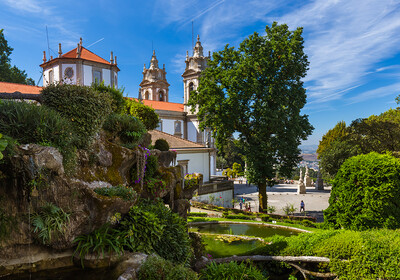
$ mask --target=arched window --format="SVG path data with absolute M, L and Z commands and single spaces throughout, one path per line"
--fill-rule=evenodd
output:
M 49 73 L 49 84 L 53 84 L 54 82 L 54 74 L 53 70 L 50 70 Z
M 144 98 L 145 100 L 149 100 L 149 93 L 147 90 L 145 93 L 145 97 Z
M 194 85 L 193 82 L 191 82 L 189 83 L 188 94 L 188 100 L 190 97 L 191 93 L 194 89 Z
M 159 92 L 159 101 L 164 101 L 164 93 L 161 89 Z

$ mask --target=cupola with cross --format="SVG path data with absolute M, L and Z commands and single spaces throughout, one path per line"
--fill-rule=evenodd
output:
M 151 59 L 149 68 L 146 68 L 146 65 L 144 65 L 143 72 L 143 79 L 141 83 L 140 82 L 140 87 L 139 91 L 141 99 L 147 100 L 162 101 L 168 102 L 169 84 L 166 79 L 165 63 L 161 70 L 158 65 L 158 61 L 155 54 L 155 52 L 153 49 L 153 54 Z

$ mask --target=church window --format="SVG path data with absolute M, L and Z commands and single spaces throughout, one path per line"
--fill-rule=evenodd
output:
M 194 85 L 192 81 L 189 85 L 189 93 L 191 93 L 194 89 Z
M 102 74 L 100 70 L 94 70 L 93 73 L 93 79 L 94 83 L 101 83 L 102 79 Z
M 181 127 L 181 121 L 175 121 L 174 124 L 174 135 L 181 137 L 182 136 Z
M 164 101 L 164 93 L 161 89 L 161 91 L 159 91 L 159 101 Z
M 74 72 L 72 67 L 67 67 L 64 72 L 65 78 L 70 79 L 72 79 L 74 75 Z
M 149 93 L 147 90 L 145 93 L 145 100 L 149 100 Z
M 53 84 L 54 82 L 54 74 L 53 70 L 50 70 L 49 73 L 49 84 Z

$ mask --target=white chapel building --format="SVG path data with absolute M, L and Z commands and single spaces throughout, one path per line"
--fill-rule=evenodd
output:
M 207 66 L 207 62 L 211 56 L 204 56 L 202 46 L 198 35 L 196 44 L 193 50 L 193 55 L 186 54 L 186 67 L 184 73 L 182 74 L 184 87 L 184 103 L 173 103 L 168 101 L 169 93 L 169 84 L 166 78 L 165 64 L 161 70 L 159 67 L 157 58 L 154 50 L 148 69 L 145 64 L 143 71 L 143 79 L 140 84 L 139 93 L 139 99 L 146 105 L 155 109 L 161 120 L 157 130 L 164 133 L 151 132 L 154 141 L 157 138 L 165 138 L 170 144 L 171 148 L 177 151 L 177 162 L 186 168 L 187 173 L 192 173 L 194 172 L 203 173 L 204 182 L 208 182 L 211 175 L 216 175 L 216 151 L 213 139 L 210 130 L 200 130 L 197 116 L 191 112 L 191 108 L 187 104 L 191 92 L 197 89 L 201 73 Z M 169 134 L 177 139 L 174 139 L 165 134 Z

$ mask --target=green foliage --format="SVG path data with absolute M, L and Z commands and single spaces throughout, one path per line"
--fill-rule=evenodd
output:
M 162 151 L 167 151 L 169 150 L 169 146 L 168 142 L 164 139 L 157 139 L 155 142 L 154 148 L 159 150 Z
M 290 175 L 293 169 L 300 161 L 300 151 L 298 147 L 301 141 L 306 139 L 313 129 L 308 120 L 308 116 L 299 114 L 306 102 L 306 95 L 302 80 L 305 77 L 308 65 L 307 57 L 303 50 L 302 27 L 290 32 L 286 24 L 279 25 L 275 22 L 270 26 L 266 26 L 266 36 L 261 36 L 255 33 L 244 40 L 238 49 L 226 46 L 224 50 L 214 53 L 213 59 L 208 61 L 208 67 L 202 74 L 197 91 L 192 93 L 189 102 L 193 109 L 198 108 L 198 116 L 201 128 L 209 127 L 213 133 L 218 149 L 236 132 L 239 134 L 240 145 L 247 164 L 247 177 L 251 183 L 258 184 L 260 195 L 260 210 L 267 208 L 266 181 L 274 177 L 277 171 L 284 176 Z
M 111 108 L 114 113 L 122 114 L 124 112 L 126 104 L 125 98 L 123 97 L 123 93 L 124 89 L 119 89 L 114 87 L 110 85 L 106 86 L 103 81 L 100 83 L 93 83 L 92 88 L 98 92 L 107 93 L 110 95 L 112 99 Z
M 268 211 L 262 211 L 264 212 L 271 213 L 275 213 L 276 211 L 276 207 L 274 206 L 270 206 L 272 205 L 268 206 L 266 210 Z
M 275 236 L 271 238 L 272 244 L 261 249 L 255 254 L 300 256 L 317 256 L 331 258 L 328 267 L 332 272 L 337 274 L 339 279 L 364 279 L 368 280 L 383 279 L 399 279 L 400 271 L 400 267 L 398 266 L 400 253 L 400 230 L 394 230 L 382 229 L 380 230 L 371 230 L 359 232 L 344 230 L 319 231 L 312 234 L 305 233 L 295 236 L 289 237 Z
M 113 197 L 120 197 L 125 200 L 128 201 L 135 201 L 137 198 L 137 193 L 131 188 L 126 186 L 118 185 L 120 186 L 107 187 L 95 188 L 94 191 L 95 192 L 100 195 L 104 196 Z
M 161 201 L 156 203 L 150 203 L 143 206 L 145 210 L 156 214 L 160 224 L 164 227 L 161 235 L 154 247 L 156 253 L 162 257 L 175 263 L 189 263 L 192 254 L 190 245 L 191 243 L 187 231 L 187 222 L 177 214 L 172 212 L 169 208 L 165 207 Z
M 114 254 L 121 255 L 124 253 L 124 247 L 126 243 L 125 239 L 120 235 L 120 232 L 112 228 L 111 228 L 109 224 L 105 224 L 100 228 L 87 235 L 81 235 L 77 237 L 74 241 L 77 245 L 74 255 L 78 254 L 81 260 L 82 267 L 84 267 L 84 257 L 89 254 L 94 254 L 98 257 L 103 256 L 103 258 L 107 252 L 110 255 Z
M 0 132 L 0 161 L 3 157 L 2 150 L 3 152 L 6 148 L 8 144 L 8 141 L 5 139 L 4 139 L 2 134 Z
M 251 220 L 255 220 L 256 218 L 257 217 L 253 216 L 242 214 L 230 214 L 223 216 L 228 219 L 236 219 Z
M 148 179 L 153 178 L 155 177 L 158 171 L 157 171 L 159 167 L 158 159 L 156 156 L 152 155 L 151 155 L 147 157 L 146 171 L 145 176 L 144 178 L 148 180 Z
M 328 148 L 334 141 L 339 140 L 343 138 L 348 135 L 348 128 L 346 127 L 346 123 L 343 121 L 341 121 L 336 124 L 334 128 L 330 129 L 325 135 L 323 135 L 322 139 L 319 143 L 318 150 L 317 148 L 318 158 L 319 158 L 326 148 Z
M 63 154 L 64 165 L 68 166 L 74 161 L 77 142 L 75 136 L 74 131 L 69 121 L 60 116 L 57 112 L 47 107 L 23 102 L 6 101 L 0 103 L 0 130 L 8 136 L 12 137 L 21 144 L 36 143 L 41 145 L 52 146 L 56 147 Z
M 117 114 L 113 113 L 108 116 L 103 125 L 103 129 L 109 133 L 112 138 L 118 137 L 125 144 L 129 144 L 135 147 L 140 141 L 147 131 L 144 125 L 141 121 L 134 117 L 129 115 L 123 114 Z
M 239 140 L 232 137 L 230 137 L 223 143 L 218 151 L 217 164 L 217 168 L 223 169 L 228 166 L 231 166 L 236 162 L 242 165 L 242 167 L 245 163 L 244 162 L 244 158 L 241 145 Z M 220 162 L 219 164 L 218 162 L 219 160 Z
M 270 218 L 270 216 L 265 214 L 263 215 L 260 216 L 260 217 L 263 222 L 269 222 Z
M 373 152 L 369 154 L 356 156 L 346 160 L 339 170 L 333 182 L 332 190 L 329 202 L 329 206 L 324 212 L 324 219 L 328 225 L 338 228 L 361 230 L 384 227 L 389 228 L 396 228 L 400 227 L 400 209 L 397 204 L 400 200 L 400 164 L 399 160 L 388 154 L 381 155 Z
M 234 178 L 238 177 L 239 176 L 243 176 L 243 172 L 241 164 L 235 162 L 234 164 L 233 162 L 232 170 Z
M 202 176 L 201 174 L 191 173 L 190 174 L 186 174 L 184 178 L 185 180 L 185 189 L 191 189 L 191 188 L 199 186 Z
M 141 267 L 138 274 L 138 279 L 141 280 L 197 280 L 198 278 L 196 273 L 189 268 L 187 268 L 180 264 L 178 265 L 174 265 L 173 262 L 169 261 L 157 256 L 153 255 L 148 257 Z
M 294 215 L 294 213 L 296 210 L 296 209 L 293 204 L 287 204 L 283 207 L 282 208 L 282 209 L 286 215 Z
M 157 243 L 161 240 L 161 236 L 165 227 L 158 218 L 156 213 L 144 210 L 142 207 L 134 206 L 130 210 L 128 215 L 121 221 L 118 229 L 121 233 L 126 242 L 129 249 L 134 252 L 138 251 L 146 253 L 154 252 L 154 248 Z
M 0 81 L 3 82 L 20 83 L 18 84 L 36 85 L 33 79 L 27 77 L 26 71 L 20 69 L 15 66 L 11 66 L 10 61 L 11 61 L 10 56 L 13 50 L 13 48 L 9 46 L 7 41 L 4 36 L 3 29 L 0 29 Z
M 99 92 L 90 87 L 64 84 L 52 85 L 54 84 L 46 86 L 42 91 L 43 105 L 51 108 L 55 110 L 72 123 L 78 139 L 78 148 L 87 148 L 93 141 L 96 135 L 102 127 L 104 122 L 111 111 L 112 97 L 107 93 Z
M 157 196 L 158 193 L 166 189 L 166 183 L 162 179 L 156 178 L 149 178 L 144 181 L 144 185 L 149 192 L 156 196 Z
M 60 208 L 56 206 L 51 203 L 48 203 L 39 209 L 41 210 L 37 213 L 32 214 L 31 221 L 34 228 L 33 231 L 38 234 L 37 236 L 42 244 L 47 244 L 51 242 L 52 238 L 57 238 L 59 234 L 62 234 L 65 230 L 69 222 L 69 218 L 70 214 L 66 213 Z
M 243 262 L 239 264 L 235 262 L 216 264 L 215 262 L 211 262 L 205 269 L 201 271 L 200 280 L 233 280 L 242 279 L 263 280 L 268 279 L 263 276 L 263 274 L 249 263 L 245 263 Z
M 131 99 L 126 99 L 126 103 L 125 112 L 128 114 L 138 118 L 138 119 L 142 121 L 145 126 L 147 130 L 151 130 L 155 129 L 158 125 L 159 121 L 159 117 L 157 113 L 156 113 L 154 109 L 141 103 L 135 101 Z

